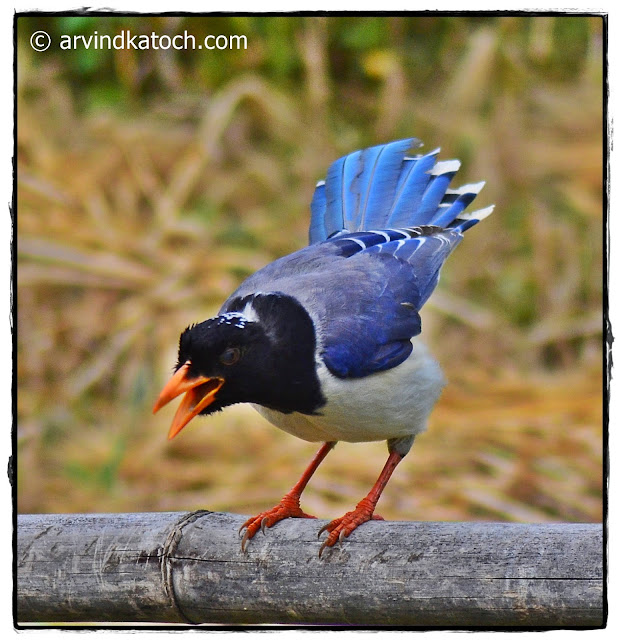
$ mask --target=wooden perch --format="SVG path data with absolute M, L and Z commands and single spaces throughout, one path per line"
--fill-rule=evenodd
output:
M 17 572 L 17 623 L 42 622 L 117 622 L 263 624 L 336 624 L 433 627 L 600 627 L 605 623 L 602 526 L 598 524 L 535 524 L 419 522 L 369 522 L 354 532 L 341 547 L 328 548 L 319 560 L 317 533 L 324 522 L 316 520 L 287 520 L 255 537 L 244 555 L 237 531 L 245 519 L 238 515 L 201 511 L 189 513 L 18 515 L 16 560 Z

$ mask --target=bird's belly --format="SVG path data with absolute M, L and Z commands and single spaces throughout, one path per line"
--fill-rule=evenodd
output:
M 253 405 L 263 416 L 278 428 L 307 441 L 337 441 L 358 442 L 384 440 L 420 433 L 425 430 L 428 417 L 441 392 L 445 382 L 441 369 L 422 343 L 414 340 L 414 349 L 407 360 L 395 368 L 362 378 L 350 379 L 341 379 L 332 375 L 322 363 L 317 367 L 323 393 L 327 399 L 326 405 L 320 409 L 318 415 L 308 415 L 297 413 L 286 414 L 260 406 Z

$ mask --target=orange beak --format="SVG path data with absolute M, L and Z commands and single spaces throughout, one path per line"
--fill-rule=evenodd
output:
M 153 414 L 181 394 L 186 393 L 176 412 L 168 434 L 168 439 L 172 439 L 197 415 L 214 401 L 217 393 L 224 383 L 223 378 L 210 378 L 203 376 L 193 377 L 189 376 L 190 361 L 183 364 L 163 388 L 153 408 Z

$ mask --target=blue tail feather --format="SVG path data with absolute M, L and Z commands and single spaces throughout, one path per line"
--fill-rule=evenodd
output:
M 433 224 L 439 226 L 446 227 L 450 225 L 458 219 L 468 205 L 473 201 L 484 185 L 484 181 L 478 183 L 465 185 L 456 190 L 451 191 L 447 191 L 440 207 L 438 208 L 437 213 L 433 219 Z M 449 207 L 444 205 L 449 203 Z
M 358 179 L 357 186 L 362 196 L 359 211 L 362 215 L 356 222 L 358 227 L 362 229 L 371 229 L 380 227 L 385 225 L 395 194 L 399 176 L 406 151 L 411 148 L 412 139 L 405 139 L 364 151 L 361 158 L 365 158 L 363 169 Z
M 474 192 L 460 195 L 451 205 L 442 205 L 437 214 L 433 219 L 432 224 L 443 227 L 447 226 L 458 217 L 471 202 L 475 199 L 476 195 Z
M 393 204 L 387 223 L 387 227 L 396 227 L 419 226 L 430 221 L 417 216 L 412 221 L 412 211 L 417 211 L 421 203 L 430 178 L 428 172 L 433 168 L 439 149 L 417 159 L 405 160 L 403 164 L 403 168 L 397 196 Z
M 449 185 L 459 166 L 458 161 L 437 162 L 438 148 L 425 155 L 407 156 L 407 150 L 420 145 L 418 139 L 410 138 L 357 151 L 339 159 L 330 166 L 325 182 L 318 183 L 311 206 L 310 244 L 323 241 L 340 232 L 347 233 L 372 230 L 407 228 L 430 225 L 453 229 L 462 233 L 478 221 L 474 214 L 467 214 L 463 211 L 474 199 L 482 187 L 481 183 L 450 190 Z M 485 209 L 483 214 L 491 213 Z
M 325 182 L 321 181 L 316 186 L 311 204 L 311 221 L 309 231 L 309 244 L 313 244 L 324 239 L 329 235 L 326 231 L 325 223 L 326 201 Z
M 436 214 L 448 187 L 456 171 L 451 171 L 433 177 L 429 183 L 423 197 L 419 208 L 416 214 L 416 218 L 427 220 L 426 224 L 437 224 L 435 221 Z
M 467 213 L 460 214 L 457 218 L 448 225 L 447 228 L 463 233 L 468 229 L 490 215 L 493 211 L 495 205 L 492 205 L 483 209 Z
M 338 176 L 339 180 L 338 191 L 341 195 L 341 202 L 332 202 L 333 212 L 334 216 L 342 216 L 345 228 L 355 225 L 355 220 L 356 212 L 360 206 L 360 196 L 353 187 L 359 182 L 359 166 L 363 161 L 363 155 L 366 151 L 359 150 L 345 157 L 342 168 L 342 174 Z M 338 209 L 341 203 L 343 210 Z

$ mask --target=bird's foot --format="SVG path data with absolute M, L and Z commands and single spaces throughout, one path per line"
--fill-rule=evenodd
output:
M 287 494 L 282 499 L 279 504 L 268 510 L 248 519 L 239 529 L 239 533 L 246 529 L 241 544 L 241 549 L 245 552 L 248 541 L 254 537 L 256 533 L 260 530 L 265 534 L 265 529 L 271 527 L 281 520 L 288 518 L 316 518 L 314 516 L 307 514 L 300 508 L 299 501 L 299 496 L 294 494 Z
M 324 531 L 330 533 L 322 545 L 319 551 L 319 559 L 323 552 L 326 547 L 331 547 L 337 542 L 342 543 L 343 539 L 347 537 L 360 525 L 370 520 L 385 520 L 379 515 L 374 515 L 374 505 L 365 497 L 356 507 L 353 511 L 348 512 L 343 516 L 334 520 L 322 527 L 318 534 L 319 538 Z

